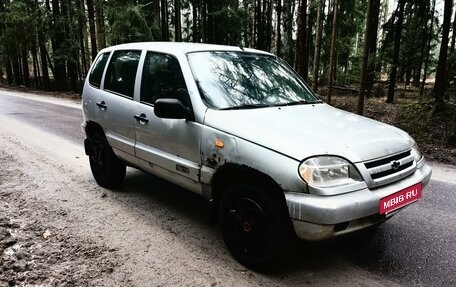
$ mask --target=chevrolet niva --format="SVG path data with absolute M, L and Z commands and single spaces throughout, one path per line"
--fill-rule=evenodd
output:
M 85 149 L 94 178 L 99 185 L 106 188 L 114 188 L 120 185 L 125 176 L 127 165 L 158 176 L 205 197 L 213 203 L 224 241 L 232 255 L 241 263 L 253 269 L 267 268 L 286 250 L 288 241 L 294 237 L 312 241 L 327 239 L 382 223 L 409 204 L 418 200 L 431 177 L 431 172 L 413 139 L 401 129 L 331 107 L 324 103 L 294 71 L 281 59 L 267 52 L 246 48 L 190 43 L 154 42 L 124 44 L 103 49 L 94 61 L 83 88 L 83 130 L 86 136 Z

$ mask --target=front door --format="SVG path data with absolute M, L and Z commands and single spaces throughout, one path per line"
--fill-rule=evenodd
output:
M 191 120 L 181 119 L 166 119 L 155 117 L 153 104 L 157 98 L 177 98 L 192 111 L 191 105 L 186 86 L 178 60 L 170 55 L 152 52 L 147 52 L 143 66 L 140 96 L 140 101 L 135 103 L 136 133 L 136 142 L 135 149 L 136 155 L 140 160 L 140 164 L 143 169 L 156 174 L 200 194 L 199 171 L 201 166 L 200 149 L 201 125 Z

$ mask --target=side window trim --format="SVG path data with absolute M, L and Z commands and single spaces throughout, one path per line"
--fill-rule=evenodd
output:
M 145 59 L 148 51 L 147 50 L 143 50 L 142 49 L 137 72 L 137 73 L 135 81 L 135 86 L 134 93 L 133 97 L 134 101 L 138 102 L 138 103 L 142 101 L 140 101 L 141 95 L 141 88 L 143 75 L 142 75 L 145 63 Z

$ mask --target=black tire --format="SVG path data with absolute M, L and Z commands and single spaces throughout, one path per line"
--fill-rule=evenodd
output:
M 232 186 L 222 195 L 219 208 L 219 217 L 221 230 L 224 241 L 233 257 L 246 267 L 257 271 L 266 272 L 270 271 L 276 262 L 284 255 L 291 237 L 291 224 L 285 204 L 283 199 L 277 194 L 260 184 L 252 183 L 240 183 Z
M 99 186 L 110 189 L 120 186 L 125 177 L 126 169 L 126 165 L 116 157 L 105 136 L 101 134 L 96 134 L 90 138 L 89 149 L 90 153 L 89 158 L 91 170 L 94 177 Z

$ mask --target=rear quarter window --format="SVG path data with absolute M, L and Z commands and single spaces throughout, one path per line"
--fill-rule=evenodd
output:
M 94 86 L 98 88 L 100 87 L 102 77 L 105 66 L 109 57 L 109 51 L 105 53 L 101 54 L 96 60 L 90 73 L 89 78 L 89 83 Z

